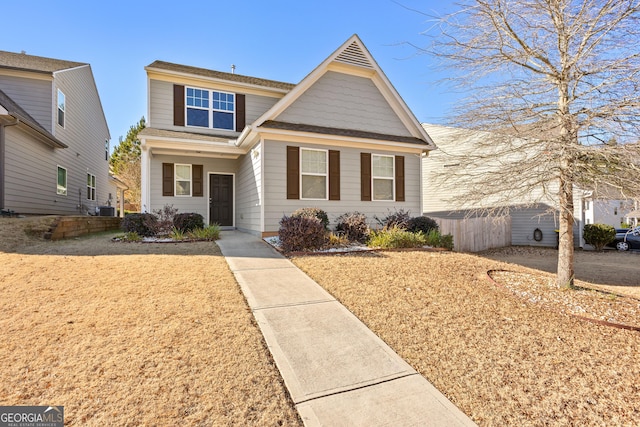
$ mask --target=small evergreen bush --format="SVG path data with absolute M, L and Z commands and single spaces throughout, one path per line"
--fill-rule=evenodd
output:
M 157 220 L 156 216 L 150 213 L 137 213 L 133 214 L 130 214 L 124 217 L 122 221 L 121 228 L 127 233 L 136 233 L 140 236 L 148 237 L 156 235 L 157 229 Z
M 306 207 L 298 209 L 291 214 L 292 217 L 301 217 L 316 218 L 320 220 L 322 225 L 327 231 L 329 226 L 329 221 L 327 213 L 323 210 L 319 208 L 311 207 Z
M 282 247 L 285 252 L 308 250 L 314 250 L 319 249 L 324 245 L 326 237 L 326 231 L 321 220 L 314 216 L 293 216 L 287 217 L 286 215 L 280 220 L 279 237 Z
M 374 218 L 384 229 L 397 228 L 407 230 L 409 222 L 411 218 L 410 216 L 410 212 L 403 209 L 401 209 L 394 212 L 389 212 L 387 216 L 383 218 L 379 218 L 375 215 Z
M 412 248 L 426 246 L 426 236 L 421 232 L 414 233 L 406 230 L 398 226 L 393 226 L 391 227 L 372 231 L 368 242 L 368 246 L 373 247 L 377 247 L 386 249 L 393 248 Z
M 192 231 L 199 228 L 200 229 L 204 228 L 204 219 L 202 215 L 198 213 L 182 213 L 176 214 L 173 218 L 173 227 L 180 231 L 184 233 Z
M 608 244 L 615 240 L 616 232 L 614 227 L 606 224 L 585 224 L 583 231 L 583 237 L 586 243 L 594 246 L 597 251 L 601 251 Z
M 421 231 L 426 234 L 433 230 L 439 231 L 439 227 L 437 223 L 434 219 L 428 217 L 422 216 L 414 217 L 409 220 L 407 226 L 407 230 L 412 232 L 416 232 Z
M 366 241 L 369 231 L 367 223 L 367 219 L 364 214 L 357 212 L 341 214 L 336 220 L 336 224 L 335 231 L 343 234 L 348 240 L 353 241 L 362 242 Z
M 447 235 L 440 235 L 440 242 L 438 246 L 439 247 L 447 249 L 452 251 L 454 248 L 453 235 L 449 234 L 445 234 Z

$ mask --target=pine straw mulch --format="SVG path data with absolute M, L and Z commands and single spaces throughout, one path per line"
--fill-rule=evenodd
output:
M 3 333 L 0 353 L 0 405 L 64 405 L 66 425 L 302 425 L 239 288 L 217 246 L 210 242 L 182 244 L 128 244 L 111 242 L 109 234 L 58 242 L 31 241 L 28 246 L 12 244 L 13 249 L 0 248 L 0 329 Z
M 640 332 L 590 323 L 569 315 L 558 307 L 531 302 L 554 293 L 547 283 L 549 273 L 468 254 L 441 252 L 404 251 L 322 256 L 294 257 L 292 261 L 329 291 L 478 424 L 482 426 L 528 425 L 640 425 Z M 587 299 L 603 312 L 635 300 L 585 291 L 579 305 L 585 309 Z M 488 270 L 509 270 L 521 283 L 515 288 L 513 280 L 505 275 L 495 278 L 511 287 L 497 286 L 488 279 Z M 640 317 L 628 312 L 623 321 L 640 326 Z M 555 294 L 568 300 L 574 291 L 559 291 Z M 640 272 L 640 265 L 636 267 L 636 278 Z

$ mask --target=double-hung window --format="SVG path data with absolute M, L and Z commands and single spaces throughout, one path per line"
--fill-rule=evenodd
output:
M 236 111 L 235 94 L 188 87 L 186 89 L 186 126 L 202 127 L 216 129 L 235 130 L 235 113 Z
M 96 199 L 96 179 L 95 175 L 87 173 L 87 199 L 90 200 L 95 201 Z
M 65 124 L 65 120 L 66 102 L 64 93 L 60 90 L 58 88 L 57 93 L 57 124 L 64 128 Z
M 67 171 L 64 167 L 58 166 L 57 169 L 57 194 L 60 195 L 67 195 Z
M 328 171 L 327 150 L 308 149 L 302 148 L 300 151 L 301 199 L 318 199 L 327 200 L 327 186 Z
M 175 164 L 175 196 L 191 196 L 192 180 L 192 165 L 188 164 Z
M 373 200 L 380 201 L 393 201 L 394 199 L 395 178 L 394 165 L 394 156 L 388 155 L 380 155 L 372 154 L 372 190 Z

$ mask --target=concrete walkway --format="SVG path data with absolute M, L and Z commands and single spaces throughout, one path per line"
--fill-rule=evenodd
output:
M 230 231 L 222 233 L 218 244 L 247 299 L 274 359 L 305 426 L 475 426 L 472 421 L 334 298 L 288 260 L 259 238 L 245 233 Z

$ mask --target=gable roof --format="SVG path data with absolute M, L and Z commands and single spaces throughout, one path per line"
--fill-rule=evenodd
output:
M 147 70 L 152 69 L 158 69 L 175 73 L 180 74 L 196 75 L 216 80 L 229 81 L 246 84 L 254 86 L 259 86 L 287 91 L 293 89 L 296 85 L 294 84 L 242 75 L 233 73 L 229 73 L 196 67 L 157 60 L 145 67 Z
M 274 123 L 279 123 L 280 129 L 285 125 L 277 120 L 278 115 L 294 103 L 298 98 L 327 72 L 333 70 L 363 77 L 370 78 L 402 122 L 412 136 L 410 143 L 424 145 L 424 149 L 431 150 L 437 148 L 432 140 L 388 79 L 358 36 L 354 34 L 344 43 L 271 108 L 255 121 L 255 127 L 262 127 L 267 125 L 272 129 Z M 336 134 L 343 134 L 351 130 L 341 129 L 329 133 Z M 287 124 L 291 127 L 295 127 L 295 124 Z M 397 136 L 391 141 L 397 141 Z
M 55 148 L 67 148 L 67 145 L 59 140 L 43 127 L 21 107 L 0 89 L 0 107 L 3 107 L 7 112 L 10 115 L 20 123 L 24 124 L 44 138 L 45 143 Z
M 89 65 L 87 63 L 83 63 L 36 56 L 23 53 L 16 53 L 4 51 L 0 51 L 0 68 L 6 68 L 51 74 L 57 71 Z

